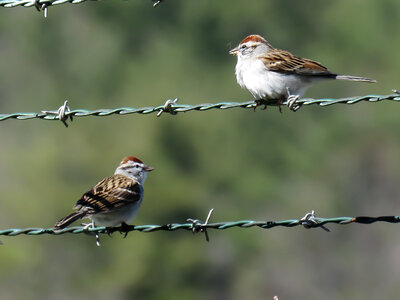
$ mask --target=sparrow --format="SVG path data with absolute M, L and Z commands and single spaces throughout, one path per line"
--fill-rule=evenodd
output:
M 279 110 L 283 100 L 287 100 L 288 107 L 295 112 L 301 105 L 295 103 L 305 92 L 309 86 L 316 82 L 331 79 L 366 82 L 376 82 L 375 80 L 367 78 L 348 75 L 339 75 L 330 71 L 324 66 L 318 62 L 308 59 L 298 57 L 287 51 L 274 48 L 269 42 L 259 35 L 253 34 L 243 39 L 237 47 L 229 51 L 230 54 L 237 56 L 237 62 L 235 72 L 237 81 L 240 86 L 249 90 L 252 95 L 256 98 L 256 107 L 261 104 L 266 105 L 266 100 L 278 100 Z
M 79 219 L 84 218 L 88 218 L 92 220 L 92 226 L 103 226 L 107 227 L 124 226 L 131 221 L 136 214 L 142 202 L 144 191 L 142 186 L 149 172 L 155 169 L 145 164 L 140 159 L 130 156 L 123 159 L 115 171 L 114 175 L 103 179 L 87 192 L 77 201 L 75 207 L 76 211 L 58 221 L 54 226 L 53 231 L 62 229 Z

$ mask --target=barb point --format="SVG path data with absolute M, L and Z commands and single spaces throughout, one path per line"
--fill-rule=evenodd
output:
M 162 1 L 163 0 L 152 0 L 154 1 L 153 8 L 154 8 L 159 5 Z

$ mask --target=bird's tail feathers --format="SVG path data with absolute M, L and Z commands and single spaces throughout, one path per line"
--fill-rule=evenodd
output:
M 53 228 L 53 231 L 62 229 L 66 227 L 75 221 L 79 219 L 84 217 L 86 214 L 86 212 L 84 211 L 76 211 L 67 216 L 68 217 L 63 218 L 56 223 Z
M 373 83 L 377 82 L 376 80 L 367 78 L 354 76 L 348 75 L 336 75 L 335 79 L 342 80 L 355 81 L 364 82 L 368 82 Z

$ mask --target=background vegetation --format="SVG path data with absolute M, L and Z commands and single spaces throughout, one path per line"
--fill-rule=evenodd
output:
M 285 109 L 282 115 L 273 106 L 265 111 L 238 110 L 198 112 L 161 117 L 136 115 L 76 119 L 67 130 L 61 122 L 4 120 L 0 125 L 0 228 L 49 227 L 69 212 L 77 199 L 96 182 L 111 173 L 125 155 L 135 155 L 156 168 L 145 184 L 146 196 L 134 224 L 159 224 L 185 221 L 187 217 L 204 218 L 211 207 L 215 208 L 211 221 L 226 221 L 243 219 L 276 220 L 299 218 L 312 209 L 321 217 L 400 214 L 400 168 L 399 103 L 364 103 L 351 106 L 305 107 L 295 114 Z M 377 84 L 330 82 L 309 89 L 307 97 L 344 97 L 371 93 L 386 94 L 399 87 L 400 5 L 399 0 L 339 0 L 335 1 L 299 0 L 195 1 L 167 0 L 154 10 L 150 1 L 132 0 L 128 1 L 108 1 L 50 7 L 48 20 L 33 8 L 0 9 L 0 113 L 55 110 L 68 98 L 72 109 L 155 106 L 175 97 L 188 104 L 223 101 L 247 101 L 253 97 L 237 85 L 234 75 L 235 58 L 226 53 L 247 34 L 260 33 L 275 46 L 321 62 L 335 72 L 376 78 Z M 396 299 L 400 292 L 400 241 L 397 225 L 376 224 L 372 225 L 329 226 L 332 231 L 276 228 L 268 231 L 253 229 L 210 232 L 211 242 L 206 244 L 204 237 L 186 232 L 132 233 L 125 239 L 118 235 L 102 238 L 102 247 L 96 247 L 94 239 L 83 235 L 1 237 L 5 245 L 0 246 L 0 298 L 8 299 L 270 299 L 277 294 L 282 299 Z

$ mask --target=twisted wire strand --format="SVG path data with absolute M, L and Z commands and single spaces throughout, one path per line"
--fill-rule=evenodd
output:
M 208 103 L 194 105 L 184 104 L 179 104 L 170 100 L 166 102 L 170 101 L 168 107 L 165 105 L 161 105 L 154 107 L 146 107 L 138 108 L 124 107 L 112 109 L 103 109 L 91 110 L 79 109 L 67 111 L 65 114 L 66 118 L 71 117 L 104 116 L 117 115 L 140 114 L 146 114 L 157 113 L 159 116 L 161 112 L 169 113 L 174 115 L 180 112 L 199 111 L 204 111 L 214 109 L 224 110 L 228 109 L 237 108 L 254 109 L 256 105 L 254 101 L 238 102 L 221 102 L 212 104 Z M 362 101 L 371 102 L 378 102 L 386 100 L 400 102 L 400 96 L 399 92 L 394 94 L 384 95 L 369 95 L 356 97 L 333 99 L 334 98 L 318 99 L 305 98 L 297 100 L 296 103 L 303 105 L 314 105 L 327 106 L 335 104 L 355 104 Z M 33 119 L 35 118 L 47 120 L 60 120 L 59 115 L 53 111 L 44 111 L 40 113 L 22 113 L 0 114 L 0 121 L 11 119 L 24 120 Z M 265 104 L 272 106 L 276 106 L 277 104 L 276 100 L 268 100 Z M 286 105 L 285 101 L 282 105 Z
M 2 6 L 6 8 L 9 8 L 19 6 L 29 7 L 34 6 L 38 4 L 45 4 L 48 6 L 53 5 L 57 5 L 67 3 L 78 4 L 83 2 L 90 1 L 88 0 L 0 0 L 0 6 Z M 95 1 L 97 0 L 89 0 L 91 1 Z
M 376 217 L 361 216 L 357 217 L 348 217 L 326 218 L 313 217 L 313 220 L 295 219 L 280 221 L 265 221 L 243 220 L 227 222 L 222 222 L 203 224 L 200 222 L 182 223 L 184 224 L 175 223 L 160 225 L 128 225 L 120 227 L 113 227 L 109 228 L 103 227 L 98 227 L 85 229 L 85 227 L 70 227 L 55 231 L 51 228 L 38 228 L 10 229 L 0 230 L 0 235 L 8 236 L 25 235 L 44 235 L 42 234 L 58 235 L 68 233 L 76 234 L 85 233 L 105 233 L 109 234 L 117 231 L 123 233 L 127 233 L 133 231 L 145 232 L 186 230 L 194 232 L 204 231 L 208 229 L 212 229 L 223 230 L 235 227 L 244 228 L 258 227 L 264 229 L 269 229 L 277 227 L 288 227 L 303 226 L 306 228 L 311 228 L 324 227 L 324 225 L 331 223 L 345 225 L 353 223 L 366 224 L 371 224 L 377 222 L 400 223 L 400 216 L 382 216 Z
M 6 8 L 9 8 L 19 6 L 29 7 L 34 6 L 43 5 L 50 6 L 68 3 L 77 4 L 82 3 L 88 1 L 100 1 L 98 0 L 0 0 L 0 6 L 2 6 Z M 155 7 L 163 1 L 161 0 L 151 0 L 153 3 L 153 7 Z

